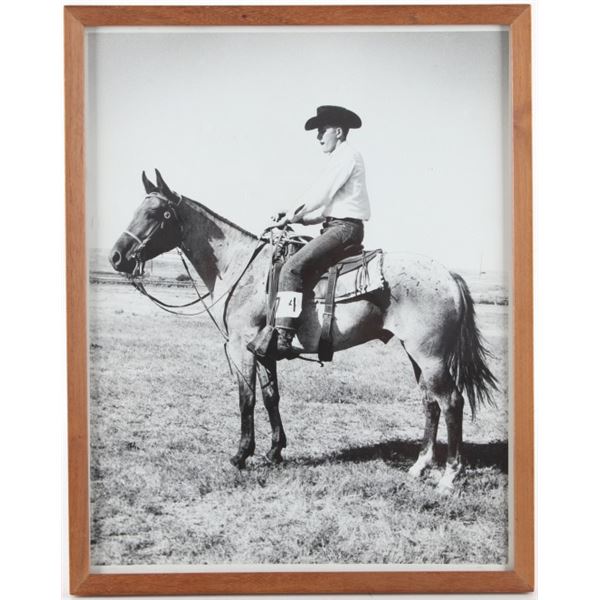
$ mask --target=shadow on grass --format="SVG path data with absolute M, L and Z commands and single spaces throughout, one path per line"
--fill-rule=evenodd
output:
M 375 460 L 383 460 L 387 463 L 400 466 L 410 466 L 417 458 L 420 448 L 420 442 L 414 441 L 394 440 L 383 443 L 342 449 L 322 456 L 308 457 L 299 457 L 290 462 L 294 464 L 313 466 L 331 463 L 360 462 Z M 487 444 L 471 443 L 464 443 L 462 453 L 464 463 L 471 467 L 498 467 L 505 475 L 508 471 L 508 442 L 492 442 Z M 440 464 L 444 464 L 447 454 L 447 445 L 439 443 L 436 448 L 436 459 Z

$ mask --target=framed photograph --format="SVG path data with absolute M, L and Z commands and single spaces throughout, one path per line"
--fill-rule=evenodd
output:
M 77 595 L 526 592 L 534 587 L 530 23 L 529 5 L 487 6 L 343 6 L 65 7 L 66 166 L 70 591 Z

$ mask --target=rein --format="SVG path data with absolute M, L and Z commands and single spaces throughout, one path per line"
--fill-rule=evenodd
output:
M 183 316 L 192 316 L 206 312 L 207 309 L 198 313 L 184 313 L 175 311 L 170 309 L 184 308 L 195 305 L 203 300 L 210 295 L 210 291 L 203 296 L 199 293 L 179 246 L 177 250 L 188 276 L 191 281 L 198 298 L 190 302 L 179 305 L 169 304 L 160 300 L 148 292 L 141 278 L 144 274 L 146 261 L 142 257 L 142 253 L 156 232 L 164 227 L 166 220 L 170 219 L 170 214 L 167 210 L 163 215 L 163 220 L 155 224 L 147 235 L 143 240 L 135 234 L 126 229 L 124 233 L 134 239 L 138 244 L 130 254 L 135 259 L 136 263 L 133 273 L 129 278 L 133 286 L 141 293 L 148 298 L 156 305 L 167 312 Z M 180 237 L 183 238 L 183 225 L 175 209 L 181 202 L 181 195 L 177 203 L 171 201 L 167 198 L 164 198 L 172 212 L 178 224 L 180 232 Z M 180 246 L 187 250 L 181 241 Z M 154 196 L 147 195 L 146 199 Z
M 142 257 L 142 253 L 156 232 L 164 227 L 165 221 L 171 217 L 167 211 L 163 215 L 163 219 L 155 225 L 144 239 L 126 229 L 124 233 L 135 240 L 138 244 L 130 254 L 136 263 L 134 270 L 129 279 L 136 290 L 153 302 L 158 307 L 168 313 L 183 316 L 197 316 L 207 313 L 218 331 L 225 341 L 224 348 L 230 371 L 233 375 L 232 364 L 240 376 L 249 385 L 242 371 L 229 355 L 227 345 L 229 338 L 227 319 L 227 307 L 235 289 L 252 263 L 267 243 L 273 244 L 273 226 L 267 228 L 259 238 L 250 258 L 229 288 L 208 306 L 204 301 L 212 292 L 201 295 L 192 276 L 181 249 L 189 253 L 183 242 L 183 224 L 175 209 L 182 202 L 182 196 L 176 194 L 178 198 L 177 203 L 161 196 L 168 204 L 179 226 L 181 240 L 177 248 L 177 252 L 181 260 L 187 275 L 198 297 L 192 301 L 179 305 L 169 304 L 157 298 L 148 292 L 142 280 L 145 269 L 145 261 Z M 223 327 L 220 326 L 210 310 L 224 298 L 226 299 L 223 311 Z M 190 313 L 173 310 L 192 306 L 202 302 L 203 310 Z M 288 239 L 292 243 L 303 245 L 307 241 L 299 235 L 297 239 Z M 323 367 L 323 363 L 319 360 L 298 356 L 299 359 L 311 362 L 317 362 Z
M 195 313 L 190 313 L 178 312 L 170 309 L 185 308 L 194 305 L 202 301 L 210 295 L 210 291 L 203 295 L 200 294 L 191 275 L 188 267 L 181 250 L 177 247 L 177 252 L 181 259 L 187 273 L 198 296 L 198 298 L 187 303 L 176 305 L 164 302 L 151 294 L 146 288 L 142 280 L 138 278 L 143 276 L 145 268 L 145 261 L 137 262 L 134 273 L 130 278 L 132 285 L 143 295 L 149 299 L 160 308 L 172 314 L 183 316 L 194 316 L 200 314 L 206 311 L 202 311 Z
M 226 318 L 227 301 L 224 311 L 223 318 L 225 329 L 220 326 L 210 310 L 224 298 L 228 300 L 237 285 L 266 242 L 265 240 L 259 238 L 258 242 L 249 260 L 229 288 L 208 306 L 203 300 L 211 295 L 211 291 L 201 295 L 191 274 L 190 270 L 182 252 L 181 248 L 189 253 L 182 240 L 177 248 L 178 253 L 187 275 L 198 297 L 193 301 L 179 305 L 169 304 L 157 298 L 148 292 L 141 278 L 144 273 L 146 261 L 140 256 L 155 233 L 164 226 L 164 220 L 155 225 L 143 240 L 128 230 L 124 232 L 139 243 L 130 255 L 135 259 L 136 263 L 133 274 L 129 278 L 133 286 L 143 295 L 152 301 L 156 306 L 169 313 L 181 316 L 196 316 L 207 313 L 217 329 L 226 342 L 229 340 Z M 183 238 L 183 225 L 180 218 L 175 209 L 181 203 L 182 197 L 177 193 L 179 199 L 177 203 L 171 201 L 167 198 L 164 198 L 172 211 L 179 226 L 181 239 Z M 172 309 L 185 308 L 200 303 L 204 306 L 203 310 L 191 313 L 177 311 Z M 169 219 L 168 213 L 164 213 L 164 219 Z

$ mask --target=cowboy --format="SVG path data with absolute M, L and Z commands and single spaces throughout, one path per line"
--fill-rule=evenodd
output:
M 289 210 L 276 226 L 282 227 L 289 223 L 298 223 L 304 225 L 323 223 L 320 234 L 304 246 L 283 265 L 280 276 L 276 317 L 277 343 L 275 354 L 277 359 L 297 356 L 291 345 L 297 330 L 298 318 L 302 309 L 302 290 L 307 279 L 314 281 L 343 258 L 360 252 L 364 233 L 363 222 L 370 218 L 370 208 L 365 177 L 365 168 L 362 156 L 347 142 L 348 130 L 362 127 L 362 121 L 356 113 L 339 106 L 319 106 L 316 112 L 305 124 L 305 130 L 318 130 L 317 139 L 323 150 L 329 157 L 325 170 L 301 198 L 295 208 Z

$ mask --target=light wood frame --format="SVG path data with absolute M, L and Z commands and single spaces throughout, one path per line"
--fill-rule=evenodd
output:
M 531 99 L 531 9 L 529 5 L 443 6 L 197 6 L 175 7 L 145 6 L 67 6 L 64 10 L 65 46 L 67 314 L 68 356 L 68 436 L 70 592 L 79 595 L 360 593 L 528 592 L 534 588 L 533 368 L 532 223 Z M 87 330 L 87 277 L 85 223 L 84 88 L 84 36 L 86 27 L 109 26 L 158 26 L 355 25 L 483 25 L 508 25 L 510 33 L 513 181 L 513 391 L 512 470 L 514 501 L 513 521 L 514 569 L 509 571 L 283 572 L 90 574 L 89 495 L 89 464 Z

